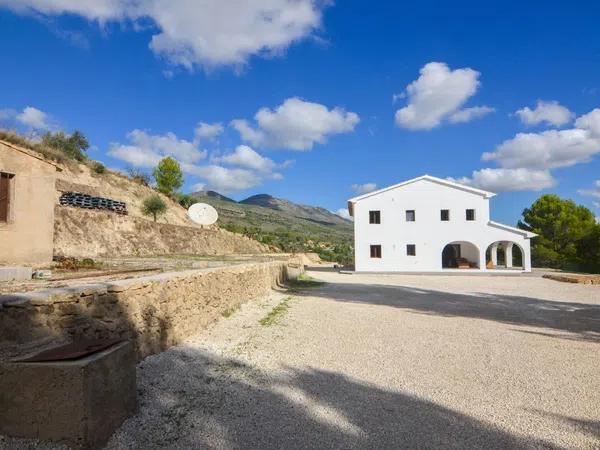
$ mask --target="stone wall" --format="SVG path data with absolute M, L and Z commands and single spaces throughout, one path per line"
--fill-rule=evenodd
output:
M 101 210 L 89 210 L 65 206 L 55 206 L 54 251 L 55 255 L 83 258 L 135 256 L 151 256 L 171 254 L 192 255 L 217 255 L 269 253 L 268 247 L 244 236 L 214 227 L 208 228 L 191 227 L 160 223 L 133 216 L 124 216 Z
M 0 296 L 0 353 L 5 357 L 14 357 L 26 349 L 35 347 L 37 343 L 49 343 L 86 338 L 94 339 L 113 338 L 132 339 L 138 359 L 164 350 L 199 332 L 220 317 L 224 311 L 237 307 L 244 302 L 263 297 L 287 279 L 287 262 L 274 262 L 246 264 L 221 268 L 165 273 L 152 276 L 21 294 Z

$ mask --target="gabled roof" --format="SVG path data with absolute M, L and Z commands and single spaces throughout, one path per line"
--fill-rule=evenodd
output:
M 503 224 L 496 222 L 492 221 L 488 221 L 488 226 L 496 227 L 497 228 L 516 233 L 517 234 L 523 235 L 525 238 L 530 239 L 537 236 L 537 234 L 532 232 Z
M 496 195 L 495 193 L 489 192 L 451 181 L 428 175 L 424 175 L 400 183 L 355 197 L 348 200 L 349 204 L 391 190 L 416 182 L 424 180 L 439 184 L 445 186 L 479 195 L 483 196 L 485 198 L 490 198 Z
M 4 140 L 0 140 L 0 143 L 7 146 L 14 150 L 18 151 L 55 167 L 59 171 L 64 170 L 58 164 L 45 158 L 39 154 L 33 151 L 23 147 Z

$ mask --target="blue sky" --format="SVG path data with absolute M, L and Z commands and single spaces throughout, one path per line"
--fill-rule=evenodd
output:
M 454 179 L 500 193 L 492 203 L 494 219 L 515 225 L 522 210 L 545 191 L 572 198 L 600 213 L 600 67 L 600 5 L 593 2 L 532 1 L 482 5 L 480 1 L 371 2 L 361 1 L 315 2 L 311 0 L 222 1 L 101 0 L 0 0 L 0 51 L 4 62 L 0 77 L 0 124 L 34 136 L 47 129 L 83 130 L 94 146 L 88 155 L 112 168 L 126 169 L 135 166 L 148 171 L 158 158 L 171 153 L 186 166 L 186 192 L 203 185 L 240 199 L 262 191 L 297 202 L 322 206 L 335 211 L 358 192 L 399 182 L 425 173 Z

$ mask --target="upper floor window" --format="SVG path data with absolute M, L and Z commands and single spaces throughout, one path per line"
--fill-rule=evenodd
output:
M 466 209 L 466 220 L 469 221 L 475 221 L 475 209 Z
M 406 221 L 409 222 L 413 222 L 417 219 L 416 218 L 415 210 L 406 210 Z
M 372 224 L 380 224 L 381 222 L 381 216 L 380 211 L 369 211 L 369 223 Z
M 410 256 L 416 256 L 416 245 L 414 244 L 407 244 L 406 249 L 407 255 Z
M 440 212 L 440 217 L 441 221 L 449 221 L 450 219 L 450 211 L 447 209 L 442 209 Z
M 10 218 L 11 200 L 11 196 L 12 180 L 15 175 L 7 173 L 0 172 L 0 222 L 8 222 Z
M 371 245 L 370 248 L 370 254 L 371 258 L 381 258 L 382 253 L 381 250 L 381 245 Z

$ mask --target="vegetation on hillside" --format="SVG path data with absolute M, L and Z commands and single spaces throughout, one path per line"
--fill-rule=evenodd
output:
M 546 194 L 537 199 L 531 206 L 523 211 L 523 220 L 518 223 L 519 228 L 534 232 L 539 235 L 532 240 L 532 265 L 540 267 L 549 267 L 570 270 L 582 270 L 592 272 L 600 272 L 600 224 L 596 223 L 594 215 L 589 209 L 570 200 L 562 199 L 558 195 Z
M 167 205 L 159 195 L 153 195 L 146 198 L 143 202 L 142 209 L 142 213 L 147 216 L 152 216 L 155 222 L 157 221 L 157 217 L 166 213 L 167 209 Z
M 153 173 L 156 183 L 156 189 L 163 194 L 171 196 L 175 194 L 180 189 L 184 182 L 183 173 L 179 164 L 173 157 L 164 157 L 158 164 L 154 170 Z

